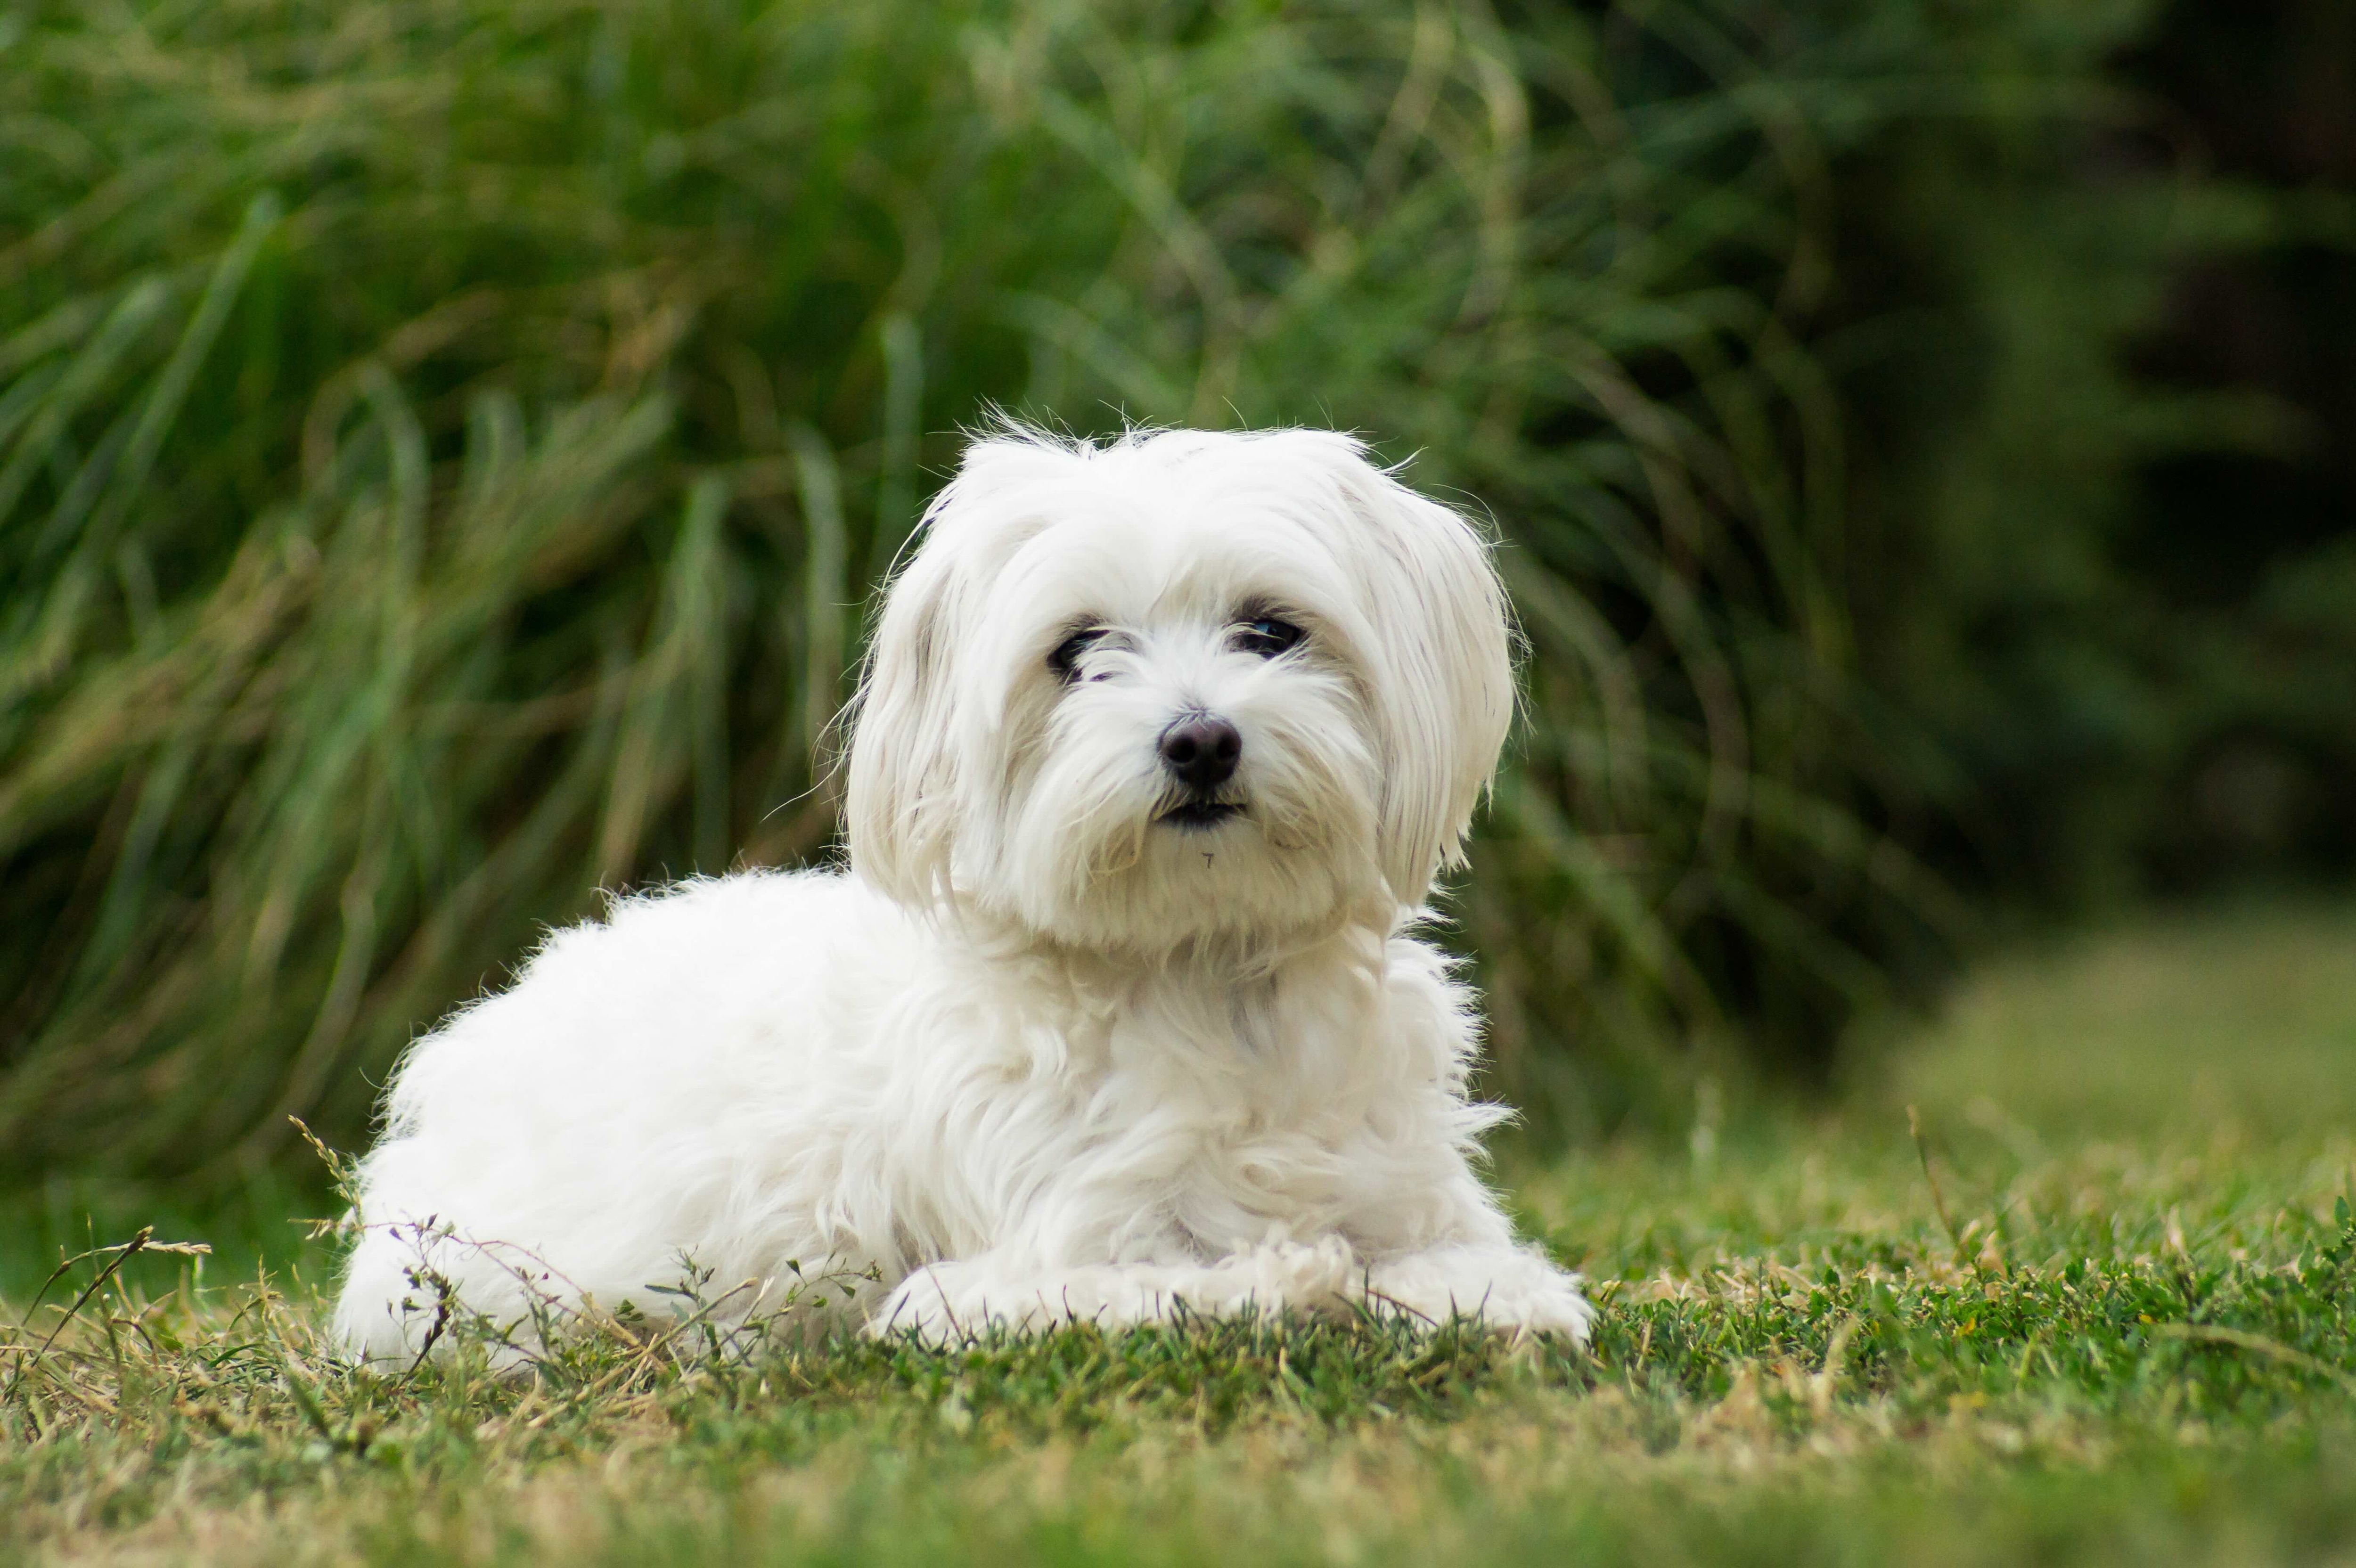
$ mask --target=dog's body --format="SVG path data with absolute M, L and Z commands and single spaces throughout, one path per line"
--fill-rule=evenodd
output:
M 873 1270 L 879 1282 L 850 1303 L 870 1326 L 945 1338 L 981 1328 L 1339 1306 L 1354 1301 L 1583 1337 L 1590 1313 L 1571 1277 L 1521 1245 L 1470 1164 L 1496 1113 L 1466 1098 L 1478 1025 L 1446 962 L 1408 929 L 1438 866 L 1454 852 L 1501 743 L 1512 700 L 1503 604 L 1478 538 L 1457 517 L 1373 470 L 1344 438 L 1300 432 L 1246 438 L 1169 432 L 1093 451 L 1015 435 L 976 444 L 880 624 L 851 754 L 849 873 L 754 874 L 690 883 L 553 937 L 517 981 L 419 1043 L 391 1091 L 390 1135 L 361 1169 L 362 1233 L 337 1315 L 346 1342 L 373 1357 L 416 1353 L 434 1311 L 434 1279 L 493 1318 L 519 1317 L 536 1297 L 662 1307 L 690 1260 L 750 1304 L 821 1269 Z

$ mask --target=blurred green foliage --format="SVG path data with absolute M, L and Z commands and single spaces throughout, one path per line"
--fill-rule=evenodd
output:
M 2074 891 L 2133 879 L 2166 801 L 2135 796 L 2184 721 L 2151 652 L 2175 635 L 2118 544 L 2151 464 L 2183 453 L 2289 453 L 2299 422 L 2285 397 L 2140 379 L 2124 351 L 2165 318 L 2165 285 L 2186 253 L 2336 231 L 2340 209 L 2156 163 L 2087 172 L 2156 121 L 2107 62 L 2148 23 L 2143 5 L 1794 4 L 1083 5 L 1051 0 L 845 5 L 816 0 L 248 0 L 74 4 L 0 5 L 0 839 L 11 917 L 0 933 L 0 1170 L 225 1176 L 276 1158 L 292 1113 L 352 1142 L 400 1046 L 608 885 L 825 854 L 833 826 L 823 754 L 872 592 L 970 423 L 993 403 L 1086 432 L 1131 420 L 1352 427 L 1494 514 L 1527 638 L 1528 720 L 1454 910 L 1493 992 L 1498 1086 L 1558 1131 L 1681 1119 L 1693 1073 L 1729 1055 L 1820 1067 L 1842 1023 L 1967 923 L 1916 850 L 1968 880 Z M 2330 658 L 2346 650 L 2347 571 L 2321 557 L 2264 589 Z M 2202 645 L 2225 688 L 2252 668 L 2232 626 Z
M 1979 78 L 2030 59 L 2032 75 L 2074 85 L 2064 113 L 1999 116 L 1961 128 L 1928 116 L 1893 122 L 1889 135 L 1841 172 L 1845 309 L 1876 345 L 1842 374 L 1858 451 L 1858 512 L 1877 518 L 1880 559 L 1857 592 L 1878 686 L 1935 736 L 1940 805 L 1912 841 L 1984 888 L 2080 912 L 2125 898 L 2251 882 L 2344 881 L 2356 859 L 2356 13 L 2340 0 L 2174 0 L 2163 5 L 2011 5 L 1954 11 L 1939 54 Z

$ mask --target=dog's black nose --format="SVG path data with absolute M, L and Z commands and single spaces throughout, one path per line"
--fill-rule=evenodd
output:
M 1242 748 L 1242 737 L 1231 722 L 1215 716 L 1198 713 L 1181 720 L 1165 731 L 1160 741 L 1160 752 L 1170 770 L 1192 791 L 1205 795 L 1227 781 L 1237 770 Z

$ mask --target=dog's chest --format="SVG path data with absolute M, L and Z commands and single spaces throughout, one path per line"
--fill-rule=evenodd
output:
M 1215 1252 L 1265 1240 L 1271 1221 L 1287 1230 L 1328 1218 L 1350 1200 L 1344 1172 L 1364 1165 L 1353 1154 L 1379 1133 L 1368 1095 L 1389 1075 L 1378 1070 L 1381 1019 L 1363 1014 L 1346 1020 L 1310 1008 L 1200 1006 L 1141 1008 L 1107 1019 L 1071 1051 L 1075 1156 L 1066 1171 L 1073 1180 L 1119 1190 L 1138 1207 L 1163 1214 L 1179 1232 Z

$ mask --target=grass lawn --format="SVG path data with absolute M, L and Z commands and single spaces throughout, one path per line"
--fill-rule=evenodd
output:
M 43 1308 L 0 1354 L 0 1557 L 198 1562 L 1537 1562 L 1965 1563 L 2356 1562 L 2356 1232 L 2345 1205 L 2356 1170 L 2356 912 L 2308 910 L 2208 916 L 2090 937 L 1989 968 L 1835 1107 L 1800 1113 L 1704 1097 L 1688 1146 L 1607 1147 L 1508 1169 L 1530 1224 L 1587 1271 L 1606 1307 L 1593 1352 L 1345 1327 L 1206 1328 L 1110 1339 L 1085 1331 L 949 1354 L 890 1345 L 775 1350 L 741 1365 L 639 1352 L 617 1339 L 581 1347 L 530 1381 L 491 1380 L 466 1358 L 403 1380 L 364 1380 L 335 1370 L 312 1337 L 325 1253 L 289 1243 L 278 1213 L 311 1200 L 260 1189 L 209 1221 L 124 1193 L 53 1191 L 0 1218 L 0 1288 L 21 1301 L 84 1208 L 105 1242 L 154 1217 L 157 1240 L 219 1239 L 214 1259 L 138 1258 L 37 1356 L 59 1316 Z M 261 1252 L 283 1273 L 276 1292 L 220 1283 Z

